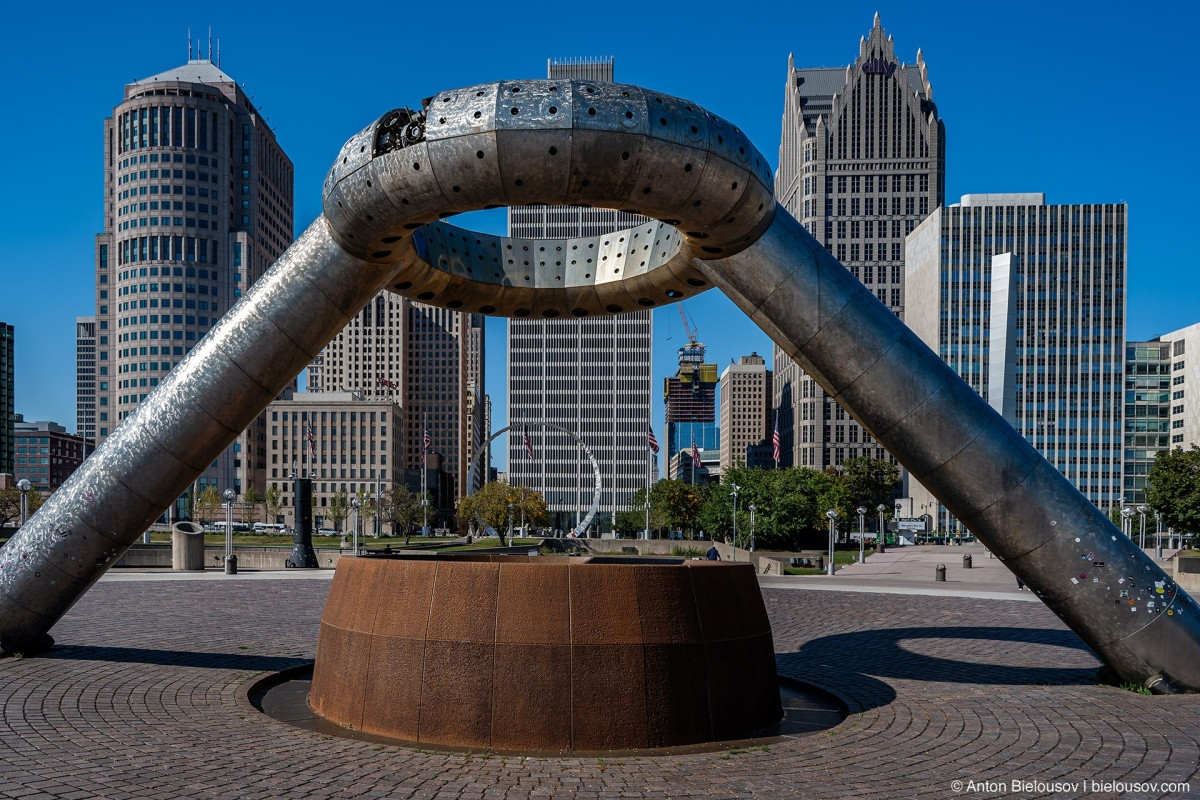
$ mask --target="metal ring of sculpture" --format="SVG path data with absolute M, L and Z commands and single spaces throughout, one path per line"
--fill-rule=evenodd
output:
M 490 84 L 434 95 L 420 111 L 392 111 L 348 141 L 325 182 L 325 211 L 246 295 L 0 551 L 0 650 L 11 652 L 45 647 L 52 624 L 381 287 L 450 308 L 519 316 L 611 313 L 668 302 L 717 285 L 857 419 L 997 555 L 1121 677 L 1161 691 L 1200 690 L 1200 607 L 772 199 L 770 167 L 738 129 L 691 102 L 628 86 L 575 82 L 526 81 Z M 531 203 L 592 205 L 640 212 L 665 224 L 590 242 L 598 256 L 575 257 L 571 240 L 517 241 L 466 235 L 429 223 L 468 209 Z
M 599 509 L 602 484 L 599 466 L 594 454 L 578 434 L 565 427 L 552 423 L 544 421 L 537 423 L 545 428 L 552 428 L 573 437 L 579 447 L 588 458 L 593 470 L 594 478 L 592 501 L 588 511 L 572 533 L 572 536 L 582 536 L 590 527 Z M 480 448 L 470 463 L 467 483 L 468 487 L 475 485 L 475 478 L 483 458 L 489 451 L 489 446 L 495 439 L 511 430 L 511 426 L 507 426 L 490 435 L 484 446 Z
M 324 213 L 332 235 L 346 251 L 366 261 L 407 262 L 392 290 L 418 300 L 480 313 L 519 317 L 618 313 L 680 300 L 712 285 L 691 261 L 731 255 L 754 243 L 769 224 L 775 210 L 770 166 L 740 130 L 691 102 L 626 85 L 563 81 L 524 81 L 487 84 L 434 95 L 420 112 L 396 109 L 348 140 L 324 182 Z M 609 235 L 576 239 L 527 240 L 485 236 L 434 222 L 465 210 L 531 204 L 614 207 L 660 220 Z

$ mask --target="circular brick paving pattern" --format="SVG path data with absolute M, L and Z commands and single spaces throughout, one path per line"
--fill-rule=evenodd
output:
M 957 598 L 765 590 L 780 672 L 828 690 L 848 705 L 850 717 L 834 729 L 757 748 L 671 756 L 526 758 L 432 752 L 314 734 L 274 720 L 251 707 L 245 692 L 261 676 L 312 661 L 327 581 L 230 581 L 100 583 L 51 631 L 60 644 L 46 657 L 0 660 L 0 797 L 9 798 L 468 798 L 724 798 L 1171 797 L 1200 796 L 1200 696 L 1148 697 L 1091 682 L 1098 661 L 1047 609 L 1031 603 Z M 1078 789 L 1013 791 L 1012 781 L 1083 783 Z M 1124 792 L 1093 787 L 1091 781 L 1158 784 L 1152 791 Z M 1191 781 L 1192 792 L 1163 791 L 1163 783 Z

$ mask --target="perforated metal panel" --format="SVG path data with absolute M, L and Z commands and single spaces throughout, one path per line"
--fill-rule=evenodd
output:
M 659 218 L 665 223 L 587 240 L 505 240 L 459 231 L 440 223 L 418 234 L 415 249 L 423 263 L 402 263 L 394 291 L 480 313 L 520 315 L 588 315 L 651 306 L 692 295 L 710 286 L 690 261 L 732 253 L 754 240 L 774 212 L 769 169 L 755 170 L 764 160 L 737 129 L 689 101 L 622 84 L 548 80 L 503 82 L 437 93 L 424 111 L 424 138 L 366 159 L 383 119 L 358 134 L 347 144 L 326 181 L 326 215 L 335 238 L 352 253 L 369 261 L 401 261 L 404 241 L 426 222 L 467 210 L 507 205 L 576 204 L 616 208 Z

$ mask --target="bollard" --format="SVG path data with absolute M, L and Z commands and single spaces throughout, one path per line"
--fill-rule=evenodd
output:
M 179 571 L 204 570 L 205 566 L 204 536 L 203 527 L 196 523 L 189 521 L 184 521 L 173 524 L 172 529 L 172 569 Z
M 972 569 L 972 554 L 964 554 L 962 560 L 963 564 L 962 565 L 964 569 Z
M 935 572 L 935 581 L 939 581 L 943 582 L 946 581 L 946 566 L 943 564 L 937 564 Z

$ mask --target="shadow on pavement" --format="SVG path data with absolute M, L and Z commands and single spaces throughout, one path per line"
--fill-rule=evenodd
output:
M 890 703 L 897 695 L 886 679 L 989 685 L 1072 685 L 1093 683 L 1099 663 L 1088 647 L 1070 630 L 966 626 L 893 628 L 836 634 L 808 641 L 798 652 L 776 654 L 780 673 L 830 689 L 847 701 L 853 712 Z M 1046 646 L 1072 651 L 1067 653 L 1045 650 Z M 1063 666 L 1043 666 L 1058 663 Z
M 296 657 L 280 657 L 233 653 L 214 653 L 187 651 L 80 645 L 56 645 L 39 657 L 52 659 L 177 666 L 254 671 L 282 671 L 312 662 L 311 659 Z

